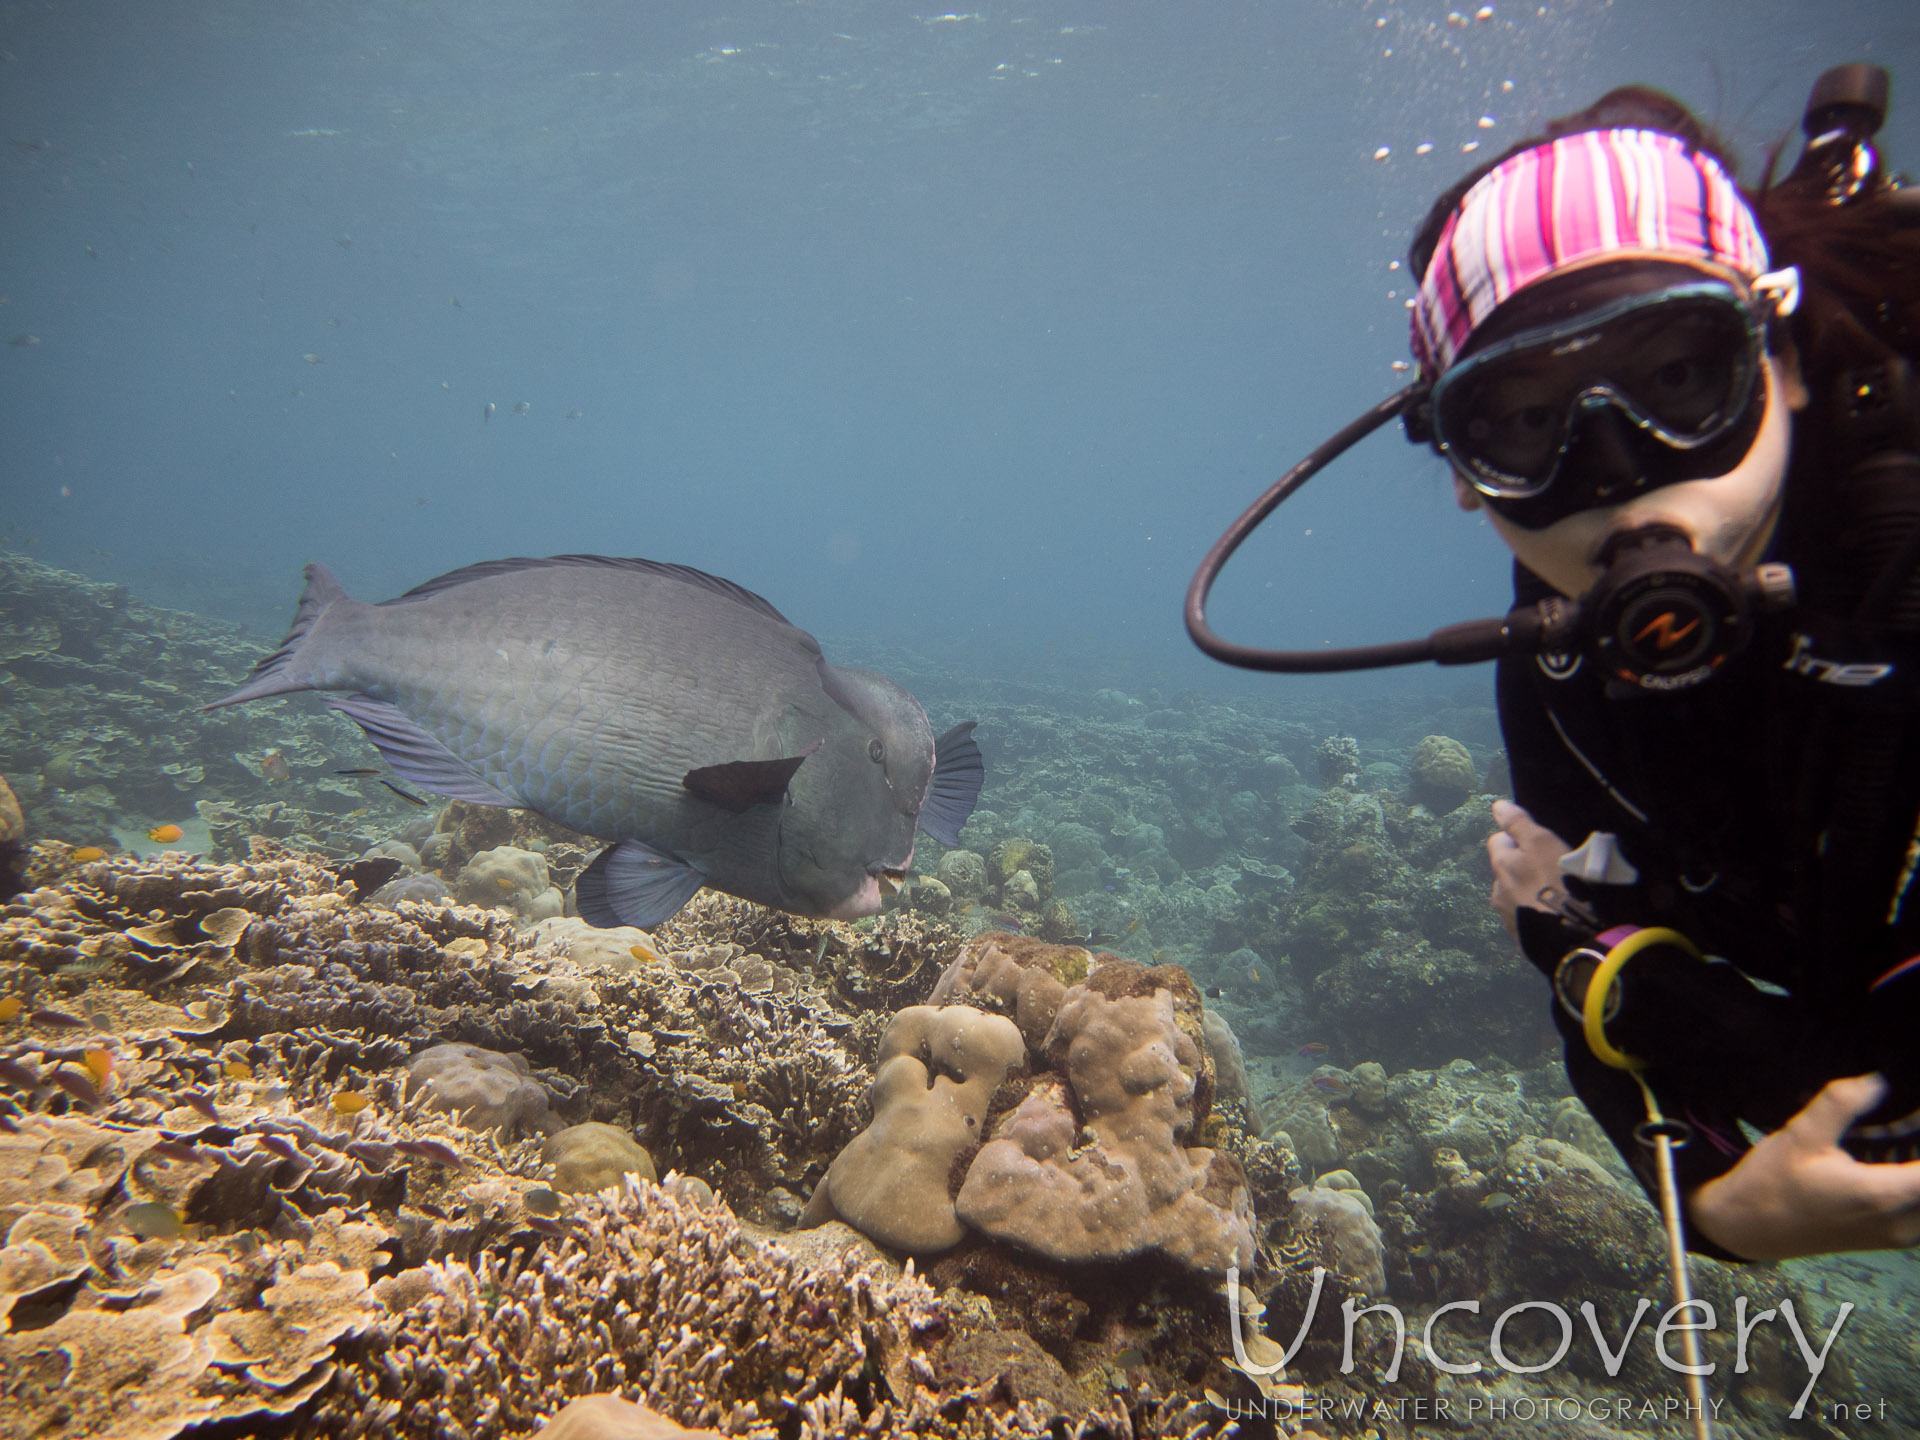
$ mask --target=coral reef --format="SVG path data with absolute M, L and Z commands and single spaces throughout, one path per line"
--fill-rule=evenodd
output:
M 1478 805 L 1460 805 L 1442 817 L 1379 795 L 1336 788 L 1325 790 L 1294 825 L 1309 844 L 1292 889 L 1275 916 L 1289 960 L 1315 1032 L 1335 1037 L 1346 1054 L 1399 1056 L 1412 1065 L 1437 1065 L 1461 1055 L 1529 1060 L 1547 1038 L 1541 1007 L 1546 1003 L 1536 974 L 1520 960 L 1485 899 L 1492 882 L 1483 847 L 1493 822 Z
M 1034 1359 L 957 1343 L 986 1320 L 851 1244 L 786 1251 L 770 1232 L 753 1232 L 694 1174 L 574 1195 L 562 1156 L 549 1190 L 540 1145 L 488 1127 L 513 1109 L 438 1111 L 406 1062 L 432 1038 L 473 1071 L 479 1047 L 522 1058 L 485 1064 L 520 1091 L 537 1082 L 559 1118 L 635 1121 L 679 1167 L 703 1170 L 741 1211 L 779 1219 L 779 1195 L 808 1185 L 856 1132 L 871 1068 L 834 1037 L 859 1037 L 863 1022 L 828 1006 L 823 976 L 788 994 L 749 991 L 722 966 L 583 967 L 493 910 L 355 904 L 350 881 L 263 840 L 248 865 L 208 866 L 182 856 L 73 862 L 66 847 L 42 842 L 30 878 L 39 887 L 8 907 L 0 937 L 0 995 L 25 997 L 0 1069 L 0 1306 L 15 1322 L 0 1344 L 16 1377 L 1 1434 L 38 1432 L 56 1415 L 99 1436 L 171 1437 L 198 1423 L 282 1416 L 286 1434 L 523 1436 L 579 1395 L 641 1397 L 678 1424 L 767 1436 L 799 1414 L 809 1434 L 1043 1435 L 1057 1414 L 1109 1434 L 1195 1434 L 1211 1412 L 1171 1364 L 1128 1392 L 1029 1384 Z M 712 908 L 696 906 L 681 929 L 655 937 L 669 955 L 720 945 Z M 982 1014 L 1016 1058 L 1025 1048 L 1011 1022 Z

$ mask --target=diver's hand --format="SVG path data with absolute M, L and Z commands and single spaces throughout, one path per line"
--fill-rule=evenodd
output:
M 1877 1074 L 1830 1081 L 1788 1124 L 1756 1144 L 1730 1171 L 1700 1186 L 1693 1194 L 1688 1212 L 1695 1228 L 1724 1249 L 1751 1260 L 1775 1260 L 1822 1253 L 1908 1247 L 1920 1242 L 1920 1161 L 1894 1164 L 1860 1163 L 1836 1143 L 1851 1123 L 1881 1102 L 1886 1084 Z
M 1572 848 L 1556 834 L 1537 823 L 1523 807 L 1502 798 L 1493 802 L 1492 817 L 1501 828 L 1487 840 L 1487 851 L 1495 879 L 1490 899 L 1506 930 L 1517 938 L 1515 911 L 1522 906 L 1546 910 L 1539 897 L 1544 889 L 1557 891 L 1561 884 L 1560 860 Z

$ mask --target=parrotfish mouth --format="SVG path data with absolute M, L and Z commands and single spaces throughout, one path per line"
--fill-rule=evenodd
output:
M 851 920 L 878 913 L 886 897 L 898 892 L 904 885 L 908 872 L 905 868 L 876 867 L 850 896 L 828 914 L 826 918 L 841 920 Z

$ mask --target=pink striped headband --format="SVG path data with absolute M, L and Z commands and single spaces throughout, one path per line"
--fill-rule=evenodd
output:
M 1664 132 L 1635 129 L 1579 132 L 1522 152 L 1500 163 L 1469 190 L 1447 223 L 1421 283 L 1412 317 L 1412 349 L 1424 376 L 1434 378 L 1453 363 L 1474 331 L 1500 304 L 1529 284 L 1578 264 L 1624 250 L 1712 261 L 1750 280 L 1768 269 L 1767 251 L 1756 220 L 1730 177 L 1713 157 Z

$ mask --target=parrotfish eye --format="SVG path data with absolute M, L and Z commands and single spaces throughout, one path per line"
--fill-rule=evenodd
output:
M 870 759 L 876 763 L 884 762 L 885 757 L 885 748 L 881 740 L 877 738 L 872 738 L 867 748 Z

